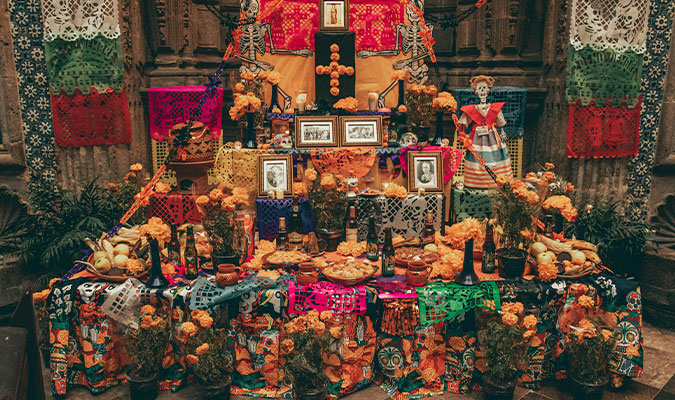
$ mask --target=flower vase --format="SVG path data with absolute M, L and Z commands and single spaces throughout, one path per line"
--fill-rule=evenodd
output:
M 405 85 L 404 80 L 398 80 L 398 100 L 396 108 L 398 110 L 400 107 L 405 105 Z
M 430 141 L 430 145 L 437 146 L 441 146 L 443 137 L 443 113 L 444 112 L 440 111 L 436 113 L 436 122 L 435 135 L 431 142 Z
M 160 288 L 167 287 L 169 283 L 167 279 L 164 276 L 161 269 L 160 254 L 158 242 L 156 239 L 152 238 L 149 241 L 150 245 L 151 263 L 151 267 L 150 276 L 146 282 L 146 286 L 150 288 Z
M 278 85 L 273 83 L 272 88 L 272 92 L 271 96 L 270 105 L 268 108 L 268 113 L 273 113 L 273 109 L 276 108 L 283 112 L 278 102 Z
M 468 286 L 480 284 L 480 280 L 475 272 L 474 268 L 473 255 L 473 249 L 474 239 L 470 239 L 465 242 L 465 250 L 464 255 L 463 268 L 461 272 L 456 276 L 454 281 L 458 284 Z
M 246 112 L 247 119 L 246 134 L 242 146 L 244 148 L 253 149 L 257 148 L 256 136 L 255 134 L 254 123 L 255 125 L 254 118 L 255 114 L 250 112 Z

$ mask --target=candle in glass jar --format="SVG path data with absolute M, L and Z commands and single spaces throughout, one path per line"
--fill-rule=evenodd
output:
M 306 92 L 303 90 L 301 90 L 299 95 L 297 96 L 296 100 L 298 111 L 301 112 L 305 111 L 307 96 Z
M 377 101 L 378 103 L 378 93 L 374 92 L 369 92 L 368 96 L 369 104 L 369 111 L 373 112 L 377 111 L 378 107 L 376 106 L 378 106 Z
M 283 189 L 280 189 L 276 190 L 276 195 L 277 199 L 283 199 L 284 197 L 284 191 Z

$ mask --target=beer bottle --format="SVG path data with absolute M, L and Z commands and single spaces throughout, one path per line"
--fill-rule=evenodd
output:
M 392 109 L 390 117 L 390 122 L 388 128 L 388 147 L 400 147 L 398 142 L 399 138 L 399 133 L 398 114 L 396 109 Z
M 395 273 L 395 253 L 392 241 L 392 232 L 391 227 L 386 227 L 385 232 L 384 243 L 382 251 L 382 276 L 387 277 L 392 277 Z
M 379 259 L 378 238 L 375 227 L 375 219 L 371 216 L 369 219 L 369 228 L 367 236 L 367 240 L 366 255 L 367 259 L 371 261 L 376 261 Z
M 496 268 L 495 262 L 495 258 L 496 248 L 494 241 L 494 237 L 493 226 L 488 223 L 486 227 L 486 233 L 485 240 L 483 246 L 483 252 L 482 265 L 481 269 L 483 273 L 494 273 Z
M 293 205 L 288 237 L 289 241 L 289 247 L 293 250 L 300 250 L 303 246 L 303 231 L 302 222 L 299 211 L 298 199 L 297 195 L 293 195 Z
M 185 274 L 187 279 L 195 279 L 198 275 L 198 255 L 196 247 L 193 229 L 193 226 L 189 225 L 187 226 L 186 241 L 186 247 L 184 253 L 185 262 L 186 270 Z
M 548 213 L 545 217 L 545 230 L 544 235 L 549 238 L 553 238 L 553 216 L 549 214 Z
M 167 246 L 168 254 L 168 261 L 173 264 L 177 266 L 181 266 L 181 262 L 180 245 L 178 238 L 177 229 L 177 224 L 175 223 L 170 224 L 171 230 L 171 237 L 170 241 Z
M 355 214 L 356 214 L 355 206 L 349 206 L 349 217 L 347 221 L 346 228 L 346 241 L 355 243 L 358 242 L 358 226 Z
M 428 209 L 426 216 L 424 228 L 422 232 L 421 247 L 423 247 L 428 244 L 432 244 L 435 243 L 434 215 L 432 211 Z
M 278 231 L 277 242 L 276 244 L 277 250 L 288 250 L 289 246 L 289 238 L 288 236 L 285 217 L 280 217 L 278 227 L 279 225 Z

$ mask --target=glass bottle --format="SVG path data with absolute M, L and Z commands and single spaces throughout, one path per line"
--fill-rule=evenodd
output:
M 494 273 L 496 268 L 495 260 L 496 248 L 494 241 L 494 233 L 493 226 L 488 223 L 486 227 L 486 232 L 485 241 L 483 245 L 483 250 L 482 265 L 481 269 L 483 273 Z
M 474 270 L 473 253 L 473 245 L 474 239 L 469 239 L 465 244 L 464 260 L 463 265 L 462 271 L 457 275 L 455 279 L 455 283 L 467 286 L 479 284 L 480 281 Z
M 171 229 L 171 237 L 170 241 L 167 246 L 168 256 L 168 261 L 176 266 L 180 266 L 181 264 L 180 244 L 178 239 L 177 228 L 177 224 L 173 223 L 170 225 Z
M 195 241 L 194 233 L 192 224 L 187 226 L 186 241 L 186 245 L 184 253 L 186 271 L 185 274 L 187 279 L 195 279 L 198 275 L 198 265 L 199 261 Z
M 399 133 L 398 114 L 396 109 L 392 109 L 390 116 L 390 122 L 388 128 L 388 147 L 399 147 Z
M 294 194 L 293 199 L 292 215 L 291 215 L 288 238 L 289 238 L 289 247 L 293 250 L 300 250 L 303 246 L 303 231 L 302 222 L 299 211 L 298 196 Z
M 161 270 L 161 265 L 159 247 L 157 240 L 151 237 L 149 240 L 150 245 L 151 267 L 150 276 L 147 282 L 146 281 L 146 286 L 150 288 L 159 288 L 168 286 L 168 280 L 164 276 Z
M 395 251 L 393 246 L 392 237 L 392 231 L 390 226 L 385 229 L 384 243 L 382 251 L 382 276 L 387 277 L 392 277 L 395 273 Z
M 369 217 L 369 227 L 367 237 L 366 258 L 371 261 L 375 261 L 379 260 L 378 237 L 375 226 L 375 221 L 374 217 Z
M 286 220 L 284 216 L 279 218 L 277 241 L 276 246 L 278 250 L 283 251 L 288 250 L 289 246 L 289 239 L 287 231 Z
M 358 242 L 358 224 L 356 218 L 356 213 L 355 206 L 349 206 L 349 217 L 347 221 L 346 228 L 346 241 L 355 243 Z
M 422 232 L 421 243 L 421 247 L 428 245 L 426 244 L 431 244 L 435 243 L 435 239 L 434 218 L 432 210 L 428 210 L 426 216 L 424 228 Z

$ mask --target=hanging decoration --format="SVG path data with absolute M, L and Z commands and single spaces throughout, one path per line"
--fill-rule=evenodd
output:
M 312 163 L 321 174 L 330 173 L 336 174 L 345 177 L 354 177 L 361 178 L 368 174 L 374 164 L 377 154 L 374 148 L 355 148 L 351 149 L 343 148 L 337 148 L 335 149 L 312 149 L 311 152 Z
M 656 140 L 658 132 L 665 87 L 665 79 L 669 64 L 669 54 L 672 43 L 672 28 L 675 11 L 675 3 L 671 0 L 651 0 L 649 15 L 649 27 L 646 44 L 644 72 L 641 85 L 642 105 L 640 124 L 639 150 L 637 156 L 629 163 L 627 180 L 628 186 L 626 206 L 626 213 L 631 219 L 643 221 L 647 218 L 654 162 Z
M 154 140 L 162 141 L 168 138 L 171 128 L 175 125 L 189 120 L 191 112 L 199 102 L 205 90 L 202 86 L 180 86 L 173 87 L 149 88 L 148 99 L 149 105 L 150 135 Z M 217 140 L 221 134 L 221 127 L 223 100 L 223 88 L 216 88 L 214 95 L 205 102 L 201 115 L 197 120 L 203 123 L 208 127 L 213 140 Z
M 8 4 L 11 39 L 13 44 L 14 63 L 17 75 L 18 89 L 26 163 L 31 177 L 48 181 L 53 181 L 56 176 L 56 166 L 53 131 L 49 91 L 46 75 L 46 69 L 42 39 L 43 35 L 40 10 L 40 0 L 9 0 Z
M 94 2 L 87 0 L 42 0 L 42 7 L 44 26 L 44 40 L 49 41 L 60 39 L 71 41 L 82 38 L 90 41 L 99 35 L 105 38 L 112 39 L 120 37 L 119 18 L 119 6 L 117 0 L 102 0 Z
M 568 157 L 624 157 L 633 155 L 639 132 L 639 125 L 625 122 L 629 109 L 639 108 L 639 90 L 648 24 L 649 0 L 626 1 L 614 0 L 600 2 L 591 0 L 572 0 L 567 70 L 566 95 L 569 103 L 570 123 L 568 127 Z M 593 135 L 584 139 L 588 145 L 581 144 L 578 120 L 585 115 L 596 116 L 583 131 Z M 597 116 L 603 116 L 609 119 L 598 125 Z M 593 150 L 600 145 L 607 145 L 603 150 Z

